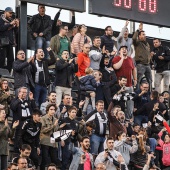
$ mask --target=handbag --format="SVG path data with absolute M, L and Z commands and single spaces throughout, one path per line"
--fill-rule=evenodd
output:
M 10 44 L 9 37 L 5 36 L 4 37 L 0 37 L 0 47 L 8 46 Z

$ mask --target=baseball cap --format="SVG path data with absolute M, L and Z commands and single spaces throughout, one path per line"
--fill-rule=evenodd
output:
M 121 48 L 125 48 L 124 47 L 127 49 L 128 48 L 125 44 L 124 46 L 120 46 L 119 50 L 120 52 Z
M 11 7 L 7 7 L 6 9 L 5 7 L 5 12 L 13 12 L 13 9 Z

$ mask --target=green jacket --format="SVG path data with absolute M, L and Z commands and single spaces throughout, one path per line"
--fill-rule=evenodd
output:
M 41 118 L 42 128 L 41 126 L 40 137 L 40 144 L 41 144 L 53 147 L 57 147 L 57 143 L 51 143 L 50 140 L 51 135 L 58 130 L 59 126 L 54 126 L 54 123 L 56 120 L 55 116 L 54 118 L 53 116 L 51 120 L 47 114 L 45 115 Z
M 54 52 L 56 57 L 58 57 L 58 54 L 60 50 L 60 37 L 58 33 L 57 35 L 56 35 L 51 38 L 50 45 L 51 48 Z M 66 36 L 66 37 L 68 41 L 70 49 L 69 47 L 69 54 L 71 50 L 71 47 L 70 38 Z
M 9 97 L 0 87 L 0 104 L 4 105 L 5 107 L 5 112 L 7 115 L 11 112 L 9 112 L 9 108 L 8 105 L 10 104 L 13 97 L 10 95 Z
M 9 153 L 9 148 L 8 139 L 13 137 L 15 132 L 15 129 L 12 128 L 11 130 L 9 126 L 5 126 L 5 122 L 1 122 L 0 120 L 0 155 L 8 155 Z
M 133 39 L 133 43 L 135 48 L 135 58 L 136 64 L 149 64 L 150 62 L 151 57 L 150 56 L 150 46 L 148 42 L 144 41 L 140 41 L 138 38 L 138 31 L 139 33 L 138 29 L 134 34 L 132 38 Z

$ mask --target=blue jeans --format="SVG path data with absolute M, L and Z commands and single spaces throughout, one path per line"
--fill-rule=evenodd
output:
M 150 65 L 148 64 L 149 65 L 138 64 L 136 65 L 137 71 L 137 78 L 138 80 L 137 89 L 139 89 L 140 83 L 141 80 L 144 75 L 145 75 L 146 78 L 149 84 L 151 85 L 152 81 L 152 77 Z
M 91 154 L 96 155 L 98 155 L 98 153 L 102 152 L 104 149 L 103 145 L 105 140 L 105 137 L 102 137 L 95 134 L 92 134 L 91 138 L 90 139 L 91 150 Z
M 48 52 L 46 48 L 48 48 L 50 44 L 50 41 L 45 41 L 47 40 L 43 37 L 37 37 L 35 41 L 35 49 L 43 49 L 45 56 L 45 58 L 48 58 Z
M 148 120 L 148 116 L 142 115 L 136 115 L 138 116 L 134 116 L 134 122 L 140 125 L 141 126 L 142 126 L 142 122 L 146 122 L 147 124 Z
M 47 87 L 41 86 L 37 84 L 35 86 L 34 97 L 37 105 L 40 107 L 42 103 L 46 101 L 47 93 Z
M 155 147 L 156 149 L 157 142 L 155 138 L 149 138 L 150 146 L 150 150 L 151 152 L 155 152 Z

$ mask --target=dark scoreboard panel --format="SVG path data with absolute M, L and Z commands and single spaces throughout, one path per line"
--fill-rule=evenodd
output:
M 89 0 L 89 13 L 98 15 L 102 16 L 106 16 L 115 18 L 124 19 L 128 19 L 134 21 L 146 23 L 153 25 L 157 25 L 161 26 L 170 27 L 170 22 L 169 18 L 170 12 L 170 0 Z
M 43 4 L 47 6 L 55 7 L 59 8 L 72 10 L 81 12 L 85 12 L 86 8 L 85 4 L 85 0 L 20 0 L 23 1 L 36 4 Z

